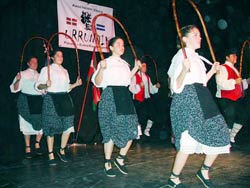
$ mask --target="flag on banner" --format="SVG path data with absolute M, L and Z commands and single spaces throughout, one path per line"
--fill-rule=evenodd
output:
M 97 4 L 92 4 L 77 0 L 57 0 L 58 22 L 58 32 L 62 32 L 67 34 L 72 37 L 76 44 L 78 49 L 90 51 L 96 46 L 95 41 L 95 37 L 92 31 L 92 19 L 97 15 L 101 13 L 105 13 L 113 16 L 113 9 L 108 7 L 96 5 Z M 96 21 L 97 34 L 102 48 L 102 52 L 108 52 L 107 44 L 110 39 L 115 36 L 114 21 L 108 18 L 104 17 L 99 17 Z M 59 46 L 61 47 L 74 48 L 74 46 L 70 40 L 64 35 L 59 35 Z
M 100 95 L 101 97 L 100 90 L 101 89 L 97 88 L 94 84 L 92 89 L 93 105 L 93 109 L 95 112 L 98 103 L 100 100 Z M 90 80 L 92 75 L 93 75 L 94 71 L 95 73 L 96 68 L 95 68 L 97 64 L 95 53 L 96 48 L 95 46 L 92 54 L 92 56 L 91 61 L 88 73 L 88 75 L 87 79 Z

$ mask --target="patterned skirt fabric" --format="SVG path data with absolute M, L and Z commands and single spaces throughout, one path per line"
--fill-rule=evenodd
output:
M 56 134 L 60 134 L 69 129 L 73 127 L 74 117 L 74 115 L 68 116 L 59 116 L 56 111 L 54 103 L 52 98 L 51 95 L 48 94 L 44 96 L 44 99 L 42 109 L 42 123 L 43 131 L 45 136 L 53 136 Z
M 27 95 L 22 93 L 20 93 L 20 94 L 17 101 L 17 106 L 19 115 L 26 121 L 30 124 L 31 124 L 33 129 L 36 131 L 37 131 L 41 130 L 42 126 L 41 121 L 41 113 L 37 114 L 32 114 L 30 111 Z M 42 96 L 38 96 L 36 97 L 41 97 L 42 99 Z
M 214 102 L 211 94 L 203 98 L 202 100 L 206 99 L 206 103 L 203 103 L 197 93 L 195 85 L 186 85 L 183 91 L 179 94 L 174 94 L 171 106 L 170 112 L 172 128 L 175 136 L 176 146 L 177 150 L 180 150 L 180 142 L 181 136 L 184 131 L 188 131 L 189 135 L 193 138 L 198 142 L 207 146 L 215 147 L 219 147 L 226 146 L 230 144 L 229 133 L 226 123 L 223 117 L 220 113 L 217 114 L 213 112 L 209 113 L 208 110 L 210 109 L 214 109 L 219 112 L 215 103 Z M 203 110 L 206 106 L 203 105 L 209 102 L 209 105 L 207 105 L 207 109 Z M 208 92 L 208 90 L 205 86 L 203 91 Z M 205 115 L 208 114 L 209 116 Z M 206 111 L 206 113 L 203 112 Z
M 98 116 L 102 135 L 103 137 L 103 143 L 107 143 L 111 140 L 113 141 L 115 145 L 121 148 L 125 147 L 128 141 L 136 138 L 137 136 L 137 129 L 138 121 L 137 116 L 136 114 L 122 115 L 117 115 L 116 106 L 113 91 L 111 87 L 108 87 L 102 91 L 101 100 L 99 104 Z M 132 102 L 132 98 L 131 96 L 131 100 Z

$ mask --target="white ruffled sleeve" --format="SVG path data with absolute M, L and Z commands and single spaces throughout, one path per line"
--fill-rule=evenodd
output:
M 48 79 L 47 67 L 43 67 L 41 70 L 38 80 L 35 85 L 35 89 L 38 91 L 44 91 L 39 89 L 38 90 L 38 86 L 41 84 L 46 84 L 46 83 Z
M 168 71 L 168 74 L 170 78 L 170 88 L 172 93 L 181 93 L 184 88 L 185 85 L 184 80 L 182 84 L 178 89 L 177 87 L 177 83 L 176 81 L 182 70 L 182 63 L 184 59 L 184 57 L 178 53 L 177 53 L 172 60 L 171 63 L 170 67 Z
M 22 72 L 21 74 L 21 78 L 19 82 L 19 84 L 17 90 L 14 89 L 14 85 L 17 80 L 16 81 L 16 76 L 14 79 L 11 85 L 10 84 L 10 89 L 12 93 L 16 93 L 20 91 L 21 91 L 22 79 Z

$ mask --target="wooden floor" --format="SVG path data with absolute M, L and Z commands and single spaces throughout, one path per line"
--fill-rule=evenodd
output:
M 47 164 L 47 156 L 35 156 L 29 160 L 25 159 L 0 166 L 0 187 L 37 188 L 43 187 L 50 188 L 81 188 L 79 187 L 88 188 L 158 188 L 165 187 L 173 162 L 175 154 L 175 150 L 168 140 L 153 139 L 137 143 L 135 141 L 128 155 L 128 165 L 129 175 L 123 175 L 114 167 L 117 176 L 114 178 L 107 178 L 103 170 L 103 148 L 102 144 L 82 145 L 71 145 L 68 150 L 67 153 L 71 161 L 67 164 L 63 163 L 58 160 L 58 165 L 50 168 Z M 211 178 L 217 188 L 248 188 L 250 180 L 250 151 L 249 132 L 244 131 L 238 139 L 238 144 L 229 155 L 222 155 L 217 159 L 211 172 Z M 187 187 L 198 188 L 204 187 L 195 175 L 202 163 L 205 155 L 191 155 L 183 171 L 182 178 L 183 182 Z M 117 156 L 118 149 L 114 149 L 113 158 Z

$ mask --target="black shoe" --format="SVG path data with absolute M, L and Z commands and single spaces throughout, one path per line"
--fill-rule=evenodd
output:
M 36 155 L 42 155 L 43 153 L 40 147 L 40 142 L 39 141 L 35 141 L 36 144 L 39 144 L 39 148 L 36 148 L 35 146 L 35 151 Z
M 167 186 L 171 188 L 186 188 L 186 186 L 182 183 L 176 184 L 170 179 L 169 178 Z
M 56 166 L 57 164 L 55 160 L 56 159 L 49 159 L 48 162 L 49 166 Z
M 104 165 L 104 171 L 106 174 L 106 176 L 111 177 L 116 177 L 116 175 L 113 170 L 112 168 L 107 170 L 106 169 Z M 111 159 L 105 159 L 105 163 L 109 163 L 111 166 Z
M 26 154 L 25 152 L 25 158 L 27 159 L 31 159 L 32 157 L 32 153 L 31 152 L 27 152 Z
M 43 153 L 41 149 L 42 148 L 35 148 L 36 155 L 43 155 Z
M 121 159 L 125 160 L 126 158 L 126 156 L 124 156 L 120 154 L 119 154 L 117 158 L 115 159 L 114 163 L 121 173 L 125 175 L 128 174 L 128 171 L 125 164 L 123 165 L 120 164 L 117 160 L 117 159 Z
M 203 164 L 202 168 L 200 168 L 202 169 L 198 171 L 196 175 L 198 178 L 203 184 L 206 188 L 214 188 L 215 187 L 210 179 L 205 179 L 201 172 L 201 170 L 208 170 L 211 168 Z
M 48 164 L 50 166 L 56 166 L 57 164 L 55 160 L 56 159 L 50 159 L 49 157 Z M 54 157 L 54 155 L 53 151 L 51 152 L 49 152 L 48 155 L 49 155 L 53 154 Z
M 65 155 L 66 154 L 62 155 L 59 150 L 57 153 L 58 156 L 61 161 L 66 163 L 69 162 Z
M 25 152 L 25 158 L 27 159 L 31 159 L 32 158 L 32 154 L 30 150 L 29 152 Z M 26 148 L 30 148 L 30 146 L 26 146 Z
M 61 154 L 60 151 L 61 149 L 62 151 L 66 149 L 64 148 L 60 148 L 60 149 L 57 153 L 57 154 L 61 161 L 66 163 L 69 162 L 68 159 L 67 159 L 65 154 Z
M 172 172 L 171 175 L 172 176 L 175 178 L 171 178 L 171 176 L 168 180 L 167 186 L 171 188 L 186 188 L 186 186 L 182 183 L 177 184 L 172 181 L 171 179 L 174 179 L 179 178 L 180 175 L 177 175 Z

